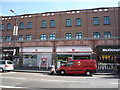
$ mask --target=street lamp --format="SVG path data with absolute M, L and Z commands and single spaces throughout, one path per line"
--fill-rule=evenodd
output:
M 17 14 L 13 11 L 15 10 L 10 9 L 10 13 L 11 12 L 16 16 L 15 19 L 15 24 L 13 30 L 14 41 L 13 48 L 13 59 L 14 61 L 14 57 L 16 53 L 15 44 L 15 38 L 18 34 L 18 30 L 17 19 Z

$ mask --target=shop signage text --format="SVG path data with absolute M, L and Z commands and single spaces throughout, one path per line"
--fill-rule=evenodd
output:
M 102 49 L 103 52 L 119 52 L 120 50 L 120 49 L 114 49 L 108 48 L 110 49 Z

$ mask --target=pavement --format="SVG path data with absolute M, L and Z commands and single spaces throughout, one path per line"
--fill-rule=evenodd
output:
M 15 70 L 13 71 L 18 72 L 22 72 L 35 73 L 49 73 L 50 69 L 45 69 L 31 68 L 15 68 Z M 119 74 L 115 71 L 109 71 L 101 70 L 97 70 L 97 73 L 93 74 L 96 75 L 117 75 Z

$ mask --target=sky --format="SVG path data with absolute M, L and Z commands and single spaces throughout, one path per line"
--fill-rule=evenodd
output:
M 14 10 L 14 11 L 17 15 L 30 14 L 40 13 L 49 12 L 64 11 L 69 10 L 73 10 L 88 9 L 94 8 L 105 7 L 118 7 L 118 3 L 120 0 L 25 0 L 27 1 L 23 0 L 1 0 L 0 5 L 1 9 L 0 10 L 0 15 L 7 16 L 14 16 L 14 15 L 11 11 L 10 13 L 10 9 Z

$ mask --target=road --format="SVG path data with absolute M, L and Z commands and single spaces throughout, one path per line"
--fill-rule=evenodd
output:
M 12 90 L 22 89 L 22 90 L 26 89 L 31 90 L 39 90 L 41 88 L 118 88 L 118 85 L 120 85 L 120 82 L 118 82 L 119 79 L 118 75 L 95 75 L 91 76 L 75 75 L 66 75 L 62 76 L 60 75 L 49 75 L 45 73 L 34 73 L 18 72 L 6 72 L 4 73 L 0 73 L 1 81 L 0 79 L 1 83 L 0 88 L 12 88 Z

